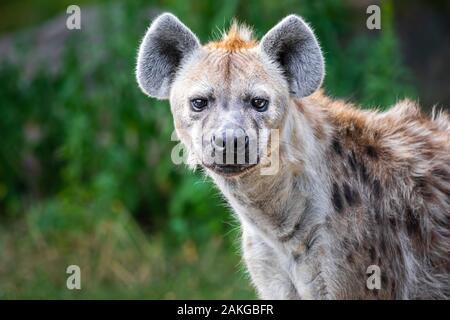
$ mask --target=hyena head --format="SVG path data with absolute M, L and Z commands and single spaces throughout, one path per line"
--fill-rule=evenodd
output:
M 272 130 L 282 130 L 287 117 L 291 98 L 308 96 L 320 87 L 324 73 L 324 64 L 321 51 L 314 34 L 300 17 L 293 15 L 288 16 L 272 29 L 258 42 L 252 38 L 251 30 L 247 27 L 234 24 L 220 41 L 212 42 L 202 46 L 196 36 L 173 15 L 166 13 L 155 19 L 148 30 L 140 46 L 137 63 L 137 80 L 142 90 L 151 97 L 170 100 L 177 135 L 187 148 L 189 153 L 188 162 L 203 165 L 207 170 L 226 177 L 241 175 L 256 167 L 266 158 Z

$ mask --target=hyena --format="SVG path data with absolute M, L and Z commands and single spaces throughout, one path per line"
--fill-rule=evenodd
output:
M 435 112 L 430 118 L 423 114 L 414 102 L 405 99 L 386 112 L 364 111 L 348 103 L 327 97 L 320 88 L 324 77 L 324 61 L 319 44 L 311 28 L 298 15 L 287 16 L 257 42 L 248 27 L 234 23 L 221 40 L 202 45 L 194 34 L 173 15 L 166 13 L 154 19 L 139 48 L 136 74 L 140 88 L 149 96 L 169 100 L 177 135 L 188 150 L 190 160 L 195 159 L 216 184 L 232 207 L 241 225 L 243 257 L 260 298 L 270 299 L 450 299 L 450 116 L 443 112 Z M 205 163 L 202 156 L 209 153 L 228 154 L 244 154 L 244 161 Z M 255 164 L 248 161 L 248 149 L 255 139 L 250 131 L 256 131 L 259 144 L 278 145 L 278 149 L 258 147 Z M 368 267 L 374 265 L 379 268 L 380 286 L 375 289 L 368 285 Z M 273 149 L 279 162 L 273 174 L 261 174 Z M 271 131 L 278 131 L 278 139 L 272 139 Z

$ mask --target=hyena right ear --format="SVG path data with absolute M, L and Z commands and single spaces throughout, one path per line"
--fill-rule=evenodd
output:
M 295 15 L 290 15 L 286 17 L 268 32 L 262 39 L 260 45 L 261 50 L 267 54 L 270 58 L 281 66 L 288 81 L 291 94 L 297 97 L 304 97 L 310 95 L 320 87 L 324 76 L 324 59 L 319 45 L 313 32 L 305 22 L 299 17 Z
M 166 100 L 169 96 L 171 86 L 177 70 L 183 60 L 200 47 L 200 43 L 196 36 L 177 18 L 173 15 L 169 13 L 164 13 L 155 19 L 148 30 L 140 46 L 137 60 L 136 75 L 138 83 L 143 92 L 150 96 Z

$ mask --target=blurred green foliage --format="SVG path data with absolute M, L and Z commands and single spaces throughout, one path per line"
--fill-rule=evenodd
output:
M 175 13 L 205 42 L 220 33 L 234 16 L 254 27 L 257 35 L 261 36 L 287 13 L 301 14 L 314 28 L 322 45 L 327 61 L 327 77 L 324 86 L 330 95 L 349 98 L 367 107 L 386 107 L 402 96 L 414 94 L 402 65 L 392 24 L 393 13 L 390 1 L 383 1 L 382 32 L 365 30 L 365 11 L 356 12 L 342 2 L 333 0 L 315 1 L 190 1 L 169 0 L 165 1 L 133 1 L 100 4 L 101 41 L 94 43 L 80 31 L 71 37 L 65 55 L 61 74 L 54 75 L 42 70 L 31 79 L 24 80 L 22 70 L 12 65 L 2 65 L 0 71 L 0 131 L 3 137 L 0 150 L 0 297 L 54 297 L 229 298 L 253 298 L 248 279 L 238 272 L 239 255 L 232 240 L 237 238 L 236 225 L 215 187 L 199 173 L 194 173 L 171 162 L 171 151 L 176 142 L 170 141 L 173 126 L 168 103 L 148 98 L 137 87 L 134 71 L 137 46 L 149 23 L 148 7 Z M 72 293 L 65 288 L 65 266 L 72 263 L 80 265 L 87 275 L 86 288 L 80 293 Z M 47 1 L 46 9 L 66 11 L 62 3 Z M 33 50 L 26 46 L 20 50 Z

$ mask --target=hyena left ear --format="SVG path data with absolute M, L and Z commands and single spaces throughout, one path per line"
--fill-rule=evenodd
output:
M 170 93 L 170 89 L 177 70 L 180 66 L 183 60 L 189 56 L 200 47 L 200 43 L 196 36 L 177 18 L 173 15 L 169 13 L 164 13 L 155 19 L 148 30 L 140 46 L 137 60 L 136 75 L 139 86 L 147 95 L 161 99 L 167 99 Z
M 308 96 L 318 89 L 321 85 L 324 77 L 324 59 L 319 45 L 313 32 L 307 24 L 299 17 L 295 15 L 290 15 L 286 17 L 268 32 L 262 39 L 260 45 L 261 50 L 282 67 L 289 84 L 291 95 L 298 97 L 304 97 Z

